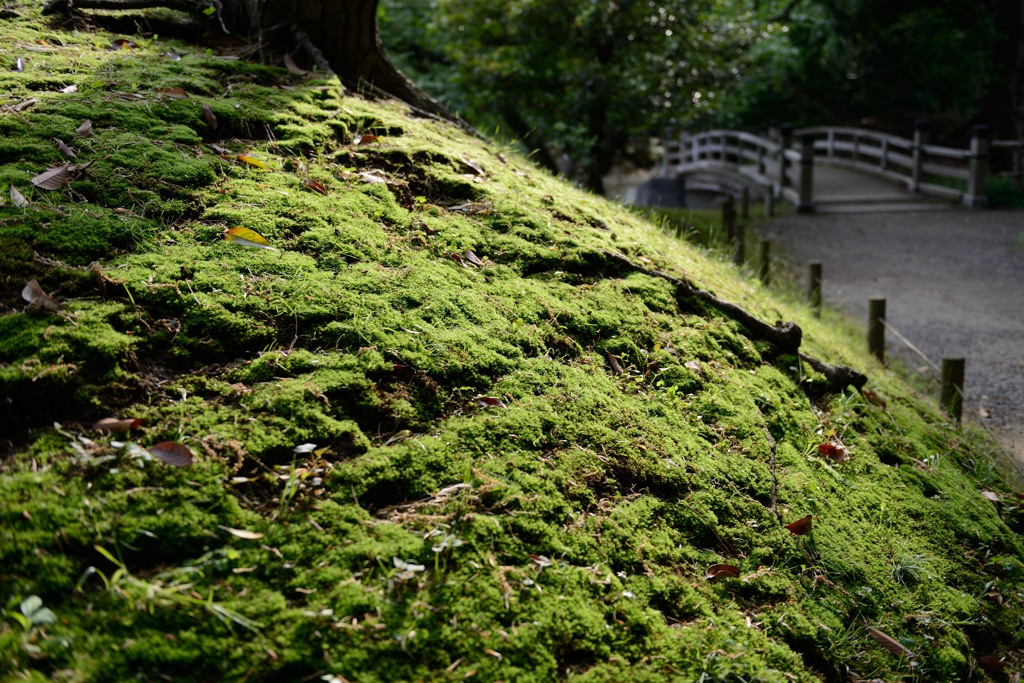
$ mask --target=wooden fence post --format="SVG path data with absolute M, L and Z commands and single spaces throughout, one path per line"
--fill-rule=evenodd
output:
M 986 195 L 986 183 L 990 168 L 989 153 L 991 142 L 991 131 L 989 127 L 984 125 L 978 125 L 971 128 L 971 140 L 969 156 L 969 173 L 967 190 L 962 202 L 969 207 L 984 207 L 988 205 L 988 199 Z
M 809 213 L 814 212 L 813 195 L 814 145 L 814 134 L 806 133 L 801 136 L 801 154 L 800 163 L 799 196 L 797 210 L 801 213 Z
M 788 124 L 783 124 L 779 127 L 780 137 L 780 145 L 778 155 L 778 174 L 779 172 L 778 185 L 781 189 L 791 185 L 787 175 L 788 167 L 788 161 L 786 157 L 785 152 L 791 147 L 793 131 L 792 126 Z
M 770 269 L 770 255 L 771 241 L 762 239 L 760 243 L 760 248 L 757 273 L 758 279 L 765 285 L 769 284 L 771 274 Z
M 941 386 L 940 403 L 944 410 L 959 423 L 962 417 L 964 376 L 965 372 L 965 360 L 961 358 L 943 358 L 941 369 Z
M 722 205 L 722 225 L 724 229 L 728 243 L 732 244 L 735 236 L 736 226 L 736 213 L 734 199 L 732 196 L 727 194 Z
M 822 262 L 819 261 L 809 262 L 808 298 L 814 317 L 820 318 L 822 301 Z
M 732 241 L 733 247 L 733 261 L 736 266 L 743 266 L 745 259 L 745 226 L 741 223 L 736 226 Z
M 770 217 L 774 216 L 774 189 L 770 185 L 764 188 L 764 213 L 766 217 Z
M 749 220 L 750 216 L 750 193 L 749 188 L 746 186 L 742 188 L 741 197 L 741 218 L 744 220 Z
M 915 122 L 912 152 L 912 178 L 909 190 L 914 193 L 918 192 L 922 181 L 924 160 L 925 157 L 924 148 L 929 142 L 929 122 L 924 119 L 920 119 Z
M 869 314 L 867 336 L 869 352 L 877 358 L 880 362 L 884 362 L 884 344 L 885 332 L 884 323 L 886 312 L 886 299 L 883 297 L 871 297 L 869 300 Z

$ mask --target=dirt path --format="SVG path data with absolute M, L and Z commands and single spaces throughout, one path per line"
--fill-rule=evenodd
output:
M 938 365 L 943 357 L 961 356 L 966 359 L 965 418 L 985 424 L 996 434 L 1007 453 L 1024 472 L 1024 243 L 1024 213 L 977 210 L 954 210 L 942 212 L 880 213 L 787 216 L 774 219 L 761 228 L 764 236 L 773 241 L 773 253 L 787 260 L 803 278 L 810 260 L 823 262 L 823 299 L 866 324 L 868 299 L 876 294 L 887 298 L 887 321 Z M 891 334 L 887 334 L 887 352 L 918 372 L 931 376 L 935 371 Z

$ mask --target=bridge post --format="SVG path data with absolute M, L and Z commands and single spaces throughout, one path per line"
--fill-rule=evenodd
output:
M 797 209 L 799 213 L 813 213 L 815 209 L 813 201 L 814 138 L 814 134 L 806 133 L 801 136 L 800 178 L 799 183 L 799 197 Z
M 989 173 L 989 153 L 991 141 L 991 129 L 985 125 L 978 125 L 971 128 L 971 141 L 969 155 L 969 172 L 967 192 L 962 200 L 967 207 L 984 207 L 988 205 L 988 199 L 985 193 L 987 177 Z
M 922 177 L 924 160 L 925 155 L 924 148 L 929 142 L 929 122 L 924 119 L 920 119 L 915 122 L 912 152 L 913 156 L 912 176 L 909 191 L 915 193 L 919 192 Z
M 793 130 L 791 125 L 787 124 L 783 124 L 779 126 L 780 140 L 780 146 L 778 154 L 778 171 L 779 175 L 778 182 L 778 186 L 780 190 L 791 184 L 787 176 L 788 161 L 786 158 L 785 153 L 792 145 Z

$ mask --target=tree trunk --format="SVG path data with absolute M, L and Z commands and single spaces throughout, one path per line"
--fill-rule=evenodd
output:
M 370 95 L 386 94 L 401 100 L 422 112 L 441 117 L 469 128 L 428 95 L 418 88 L 394 66 L 381 45 L 377 19 L 378 0 L 292 0 L 288 3 L 277 0 L 214 0 L 222 26 L 230 32 L 268 36 L 278 43 L 281 33 L 291 32 L 287 39 L 301 41 L 307 50 L 326 62 L 348 89 Z M 127 10 L 162 7 L 200 14 L 210 5 L 210 0 L 51 0 L 44 9 L 44 13 L 68 13 L 74 10 L 100 9 L 109 10 Z

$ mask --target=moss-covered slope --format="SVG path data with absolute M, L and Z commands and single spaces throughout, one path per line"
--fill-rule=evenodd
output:
M 45 22 L 34 4 L 21 3 L 0 23 L 0 432 L 0 676 L 12 680 L 349 681 L 982 680 L 1021 669 L 1023 556 L 1015 500 L 994 475 L 986 443 L 961 432 L 832 328 L 730 267 L 619 208 L 549 177 L 515 153 L 388 105 L 341 93 L 335 80 L 255 64 L 213 48 Z M 863 372 L 886 406 L 828 388 L 822 377 L 707 303 L 642 270 L 680 278 L 769 322 L 795 321 L 804 329 L 803 352 Z M 34 188 L 32 178 L 63 163 L 86 164 L 55 190 Z M 148 449 L 161 442 L 184 444 L 195 456 L 190 466 L 173 467 Z M 239 226 L 259 232 L 277 252 L 225 241 L 223 231 Z M 32 278 L 62 309 L 27 305 L 21 290 Z M 129 433 L 103 434 L 92 423 L 110 416 L 143 421 Z M 829 459 L 821 445 L 830 443 L 853 457 Z M 786 527 L 809 516 L 809 534 Z M 78 153 L 66 159 L 54 138 Z

